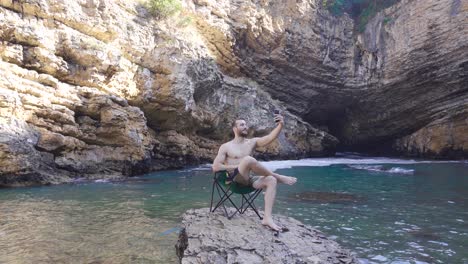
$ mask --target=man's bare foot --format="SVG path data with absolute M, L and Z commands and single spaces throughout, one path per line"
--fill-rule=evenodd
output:
M 277 180 L 281 182 L 282 183 L 286 184 L 291 185 L 295 184 L 297 182 L 297 178 L 288 176 L 280 175 L 278 174 Z
M 263 219 L 262 221 L 262 225 L 268 226 L 270 228 L 275 231 L 280 231 L 281 229 L 281 227 L 277 225 L 272 221 L 274 220 L 267 220 Z

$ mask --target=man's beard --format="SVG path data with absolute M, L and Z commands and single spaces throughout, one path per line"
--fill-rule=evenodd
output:
M 248 136 L 248 131 L 246 130 L 243 131 L 242 132 L 241 130 L 240 135 L 244 137 Z

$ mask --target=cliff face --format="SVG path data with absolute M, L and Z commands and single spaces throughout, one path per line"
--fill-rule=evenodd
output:
M 467 124 L 468 112 L 468 26 L 468 4 L 464 1 L 405 1 L 378 14 L 367 26 L 365 33 L 358 38 L 358 47 L 363 47 L 364 54 L 373 53 L 367 57 L 369 61 L 375 61 L 376 83 L 369 86 L 361 95 L 357 105 L 349 111 L 337 135 L 344 141 L 352 145 L 368 145 L 386 141 L 392 142 L 394 147 L 402 153 L 415 154 L 415 149 L 420 149 L 416 152 L 425 156 L 440 157 L 456 157 L 455 152 L 460 157 L 466 156 L 468 148 Z M 433 129 L 437 127 L 447 127 L 447 129 Z M 412 139 L 405 139 L 409 134 Z M 453 153 L 446 156 L 442 153 Z
M 356 34 L 351 18 L 332 16 L 315 1 L 221 1 L 197 0 L 184 2 L 184 13 L 164 21 L 155 21 L 139 1 L 101 0 L 78 1 L 64 0 L 40 0 L 22 1 L 0 0 L 0 186 L 27 183 L 53 183 L 71 180 L 76 177 L 101 177 L 105 175 L 133 175 L 150 170 L 211 161 L 220 143 L 229 139 L 230 123 L 237 115 L 248 119 L 252 136 L 263 135 L 273 127 L 272 114 L 274 109 L 281 109 L 286 117 L 286 126 L 277 143 L 259 153 L 262 158 L 294 158 L 333 153 L 339 140 L 343 146 L 358 148 L 387 143 L 403 153 L 441 157 L 466 155 L 467 147 L 467 43 L 467 4 L 461 1 L 405 1 L 378 14 L 369 24 L 363 34 Z M 184 22 L 187 17 L 193 18 L 188 25 Z
M 364 32 L 357 34 L 354 29 L 353 21 L 347 16 L 336 18 L 320 8 L 319 1 L 288 1 L 274 2 L 256 1 L 239 4 L 228 1 L 198 1 L 195 10 L 205 16 L 205 20 L 221 28 L 230 28 L 236 60 L 240 72 L 264 85 L 272 97 L 283 102 L 291 112 L 301 117 L 309 123 L 326 128 L 341 141 L 341 145 L 346 148 L 371 150 L 393 145 L 393 149 L 405 154 L 414 154 L 439 157 L 449 157 L 441 153 L 459 153 L 450 157 L 466 155 L 468 140 L 466 134 L 455 131 L 467 131 L 468 105 L 468 30 L 467 23 L 468 3 L 459 0 L 431 1 L 414 0 L 401 2 L 377 14 L 368 24 Z M 455 118 L 457 129 L 445 129 L 446 136 L 438 135 L 443 130 L 426 129 L 442 123 L 448 128 Z M 437 137 L 438 144 L 432 144 L 431 137 Z M 412 134 L 412 140 L 401 138 Z
M 264 157 L 300 157 L 332 153 L 337 141 L 333 136 L 314 128 L 288 111 L 263 90 L 261 85 L 250 79 L 224 73 L 194 25 L 185 27 L 171 21 L 156 22 L 138 2 L 118 1 L 2 1 L 0 3 L 0 78 L 0 158 L 0 185 L 12 185 L 54 183 L 69 181 L 76 177 L 100 177 L 138 174 L 149 170 L 212 161 L 221 142 L 229 139 L 230 124 L 233 118 L 241 116 L 250 121 L 252 135 L 261 135 L 273 128 L 272 114 L 274 109 L 284 109 L 287 127 L 277 143 L 259 154 Z

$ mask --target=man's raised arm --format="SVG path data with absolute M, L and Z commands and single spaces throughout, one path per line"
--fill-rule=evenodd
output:
M 267 135 L 263 137 L 257 138 L 256 143 L 256 147 L 263 147 L 269 144 L 275 140 L 277 138 L 283 127 L 284 123 L 283 117 L 281 115 L 277 115 L 274 120 L 278 120 L 278 125 Z
M 237 165 L 225 165 L 224 163 L 226 159 L 227 153 L 226 147 L 224 143 L 220 148 L 216 157 L 213 162 L 212 166 L 212 170 L 215 172 L 219 171 L 224 170 L 234 169 L 237 168 Z

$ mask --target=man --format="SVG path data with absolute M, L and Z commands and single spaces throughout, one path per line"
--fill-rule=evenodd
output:
M 263 147 L 268 145 L 276 139 L 281 131 L 284 125 L 283 117 L 277 113 L 274 118 L 277 125 L 267 136 L 248 139 L 248 127 L 245 120 L 239 118 L 233 122 L 232 127 L 234 134 L 234 139 L 222 145 L 213 163 L 212 167 L 214 172 L 225 170 L 229 172 L 229 177 L 240 184 L 252 186 L 256 189 L 264 189 L 265 193 L 264 200 L 265 200 L 264 215 L 262 222 L 263 225 L 267 226 L 276 231 L 280 231 L 282 228 L 275 224 L 272 218 L 272 209 L 276 193 L 276 188 L 277 182 L 292 185 L 298 180 L 293 177 L 286 176 L 274 173 L 259 163 L 256 159 L 251 156 L 254 150 L 259 147 Z M 251 176 L 251 172 L 255 173 L 258 176 Z

